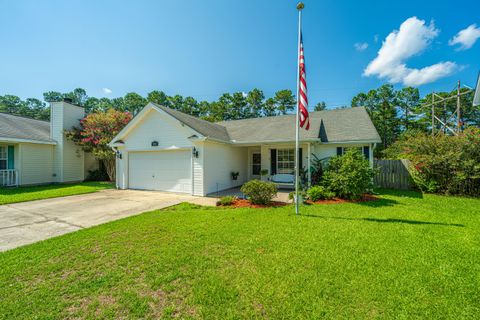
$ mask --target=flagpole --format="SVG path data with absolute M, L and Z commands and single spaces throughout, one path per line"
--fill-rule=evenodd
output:
M 295 212 L 297 216 L 299 213 L 299 167 L 299 114 L 299 97 L 300 91 L 299 93 L 300 70 L 300 56 L 301 34 L 302 10 L 304 8 L 304 4 L 300 1 L 297 5 L 298 15 L 298 38 L 297 61 L 297 92 L 296 96 L 297 98 L 296 113 L 295 136 L 296 134 L 295 141 Z

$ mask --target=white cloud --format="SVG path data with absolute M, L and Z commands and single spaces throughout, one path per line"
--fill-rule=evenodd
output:
M 449 45 L 453 46 L 458 44 L 461 46 L 456 49 L 459 50 L 465 50 L 471 48 L 480 37 L 480 28 L 477 27 L 476 24 L 473 24 L 468 27 L 467 28 L 460 31 L 449 41 Z
M 368 43 L 364 42 L 362 43 L 355 43 L 354 46 L 355 49 L 360 52 L 366 50 L 368 47 Z
M 374 37 L 374 42 L 377 43 L 378 43 L 379 39 L 379 35 L 377 34 L 375 34 Z
M 453 73 L 458 67 L 456 63 L 450 61 L 437 63 L 420 69 L 410 68 L 405 63 L 408 59 L 421 53 L 430 45 L 432 40 L 439 35 L 439 31 L 432 22 L 427 26 L 424 21 L 415 17 L 411 17 L 404 21 L 401 25 L 399 30 L 395 30 L 390 33 L 383 42 L 376 58 L 370 62 L 363 72 L 364 76 L 376 76 L 382 79 L 386 79 L 392 83 L 402 83 L 407 86 L 417 86 L 433 82 L 440 78 L 447 76 Z
M 107 88 L 103 88 L 102 90 L 104 93 L 104 94 L 108 95 L 112 94 L 113 91 L 111 89 Z

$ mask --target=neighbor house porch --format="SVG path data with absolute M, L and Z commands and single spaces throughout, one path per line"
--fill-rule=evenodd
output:
M 5 186 L 9 187 L 10 186 L 17 186 L 19 183 L 19 175 L 15 165 L 15 145 L 5 144 L 0 143 L 0 187 Z

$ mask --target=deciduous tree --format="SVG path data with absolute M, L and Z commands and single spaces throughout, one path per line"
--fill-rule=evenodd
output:
M 130 112 L 123 112 L 111 109 L 106 112 L 100 112 L 92 113 L 88 115 L 80 121 L 80 126 L 66 132 L 67 138 L 73 141 L 78 145 L 81 146 L 84 151 L 89 152 L 97 159 L 103 162 L 105 166 L 108 175 L 112 181 L 115 179 L 115 152 L 107 145 L 130 120 L 132 116 Z

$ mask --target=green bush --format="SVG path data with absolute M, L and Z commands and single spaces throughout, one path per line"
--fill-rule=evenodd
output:
M 474 196 L 480 196 L 480 129 L 472 127 L 466 129 L 463 133 L 452 136 L 440 133 L 433 136 L 429 134 L 421 133 L 411 133 L 388 148 L 385 153 L 389 158 L 402 158 L 410 160 L 409 170 L 412 178 L 419 189 L 426 192 L 431 192 L 447 194 L 458 194 Z
M 103 166 L 101 168 L 94 170 L 90 170 L 88 171 L 88 175 L 86 179 L 86 181 L 109 181 L 110 179 L 106 171 Z
M 323 180 L 322 185 L 332 192 L 334 192 L 337 197 L 344 199 L 359 199 L 362 194 L 370 191 L 373 187 L 374 170 L 370 166 L 369 161 L 356 149 L 349 149 L 344 155 L 333 157 L 330 160 L 323 176 Z
M 325 200 L 331 199 L 335 197 L 335 193 L 327 189 L 326 187 L 322 186 L 312 186 L 307 192 L 308 199 L 312 201 Z
M 256 204 L 269 204 L 277 192 L 277 187 L 274 183 L 257 180 L 251 180 L 243 185 L 241 188 L 241 192 L 243 192 L 249 199 L 251 203 Z
M 217 205 L 220 206 L 228 206 L 233 204 L 237 198 L 238 197 L 232 196 L 223 196 L 225 197 L 221 197 L 217 202 Z
M 300 199 L 301 199 L 305 200 L 307 196 L 307 194 L 304 190 L 300 189 L 299 191 L 299 195 Z M 293 201 L 295 197 L 295 191 L 293 191 L 288 194 L 288 199 Z

